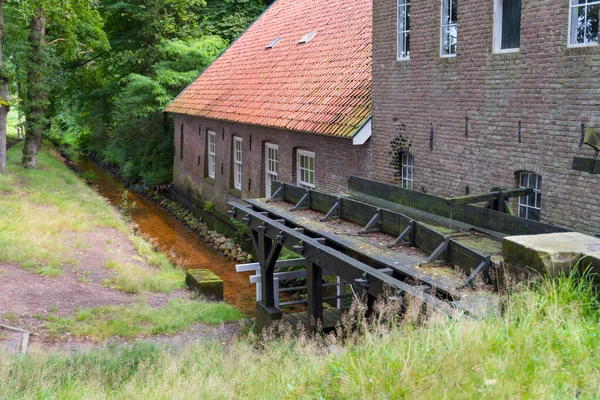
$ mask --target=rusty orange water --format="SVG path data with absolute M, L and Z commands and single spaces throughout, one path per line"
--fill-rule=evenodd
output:
M 224 281 L 224 300 L 250 315 L 255 311 L 255 286 L 248 283 L 250 273 L 236 274 L 235 269 L 235 264 L 213 250 L 199 239 L 196 234 L 186 229 L 184 225 L 175 219 L 158 205 L 135 193 L 130 192 L 129 201 L 136 203 L 136 207 L 131 211 L 132 220 L 137 223 L 142 234 L 147 237 L 153 238 L 160 249 L 184 269 L 201 268 L 209 269 Z M 116 207 L 121 205 L 122 195 L 125 189 L 123 184 L 87 158 L 82 158 L 76 165 L 80 171 L 88 174 L 100 194 L 106 198 Z

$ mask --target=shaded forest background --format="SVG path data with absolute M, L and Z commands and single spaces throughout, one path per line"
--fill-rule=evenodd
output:
M 225 49 L 271 2 L 259 0 L 106 0 L 92 1 L 70 0 L 4 0 L 4 67 L 1 74 L 9 81 L 9 101 L 12 111 L 17 113 L 23 132 L 39 130 L 74 158 L 81 152 L 93 153 L 102 161 L 118 167 L 123 178 L 149 187 L 170 182 L 172 178 L 173 132 L 170 120 L 163 117 L 162 109 Z M 35 33 L 35 23 L 43 18 L 44 32 Z

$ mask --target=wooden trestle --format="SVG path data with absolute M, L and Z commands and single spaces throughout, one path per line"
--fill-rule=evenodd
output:
M 245 200 L 249 204 L 229 203 L 232 208 L 227 214 L 248 227 L 257 254 L 261 272 L 261 299 L 257 304 L 257 330 L 261 330 L 282 317 L 281 311 L 275 307 L 274 278 L 275 266 L 283 246 L 305 257 L 307 289 L 307 320 L 310 326 L 315 327 L 317 321 L 330 323 L 331 315 L 324 322 L 322 276 L 325 270 L 351 283 L 356 291 L 366 294 L 370 305 L 387 287 L 401 296 L 422 301 L 424 305 L 450 317 L 455 317 L 462 314 L 478 315 L 477 307 L 471 305 L 473 291 L 468 289 L 477 275 L 490 284 L 489 268 L 491 264 L 490 256 L 479 253 L 433 230 L 427 226 L 404 215 L 344 197 L 339 197 L 276 182 L 273 199 L 282 200 L 295 206 L 283 210 L 267 200 Z M 431 255 L 427 257 L 404 256 L 399 249 L 384 248 L 377 252 L 361 250 L 360 237 L 351 241 L 314 224 L 307 224 L 294 217 L 295 210 L 315 210 L 325 214 L 321 221 L 338 218 L 360 224 L 365 227 L 359 232 L 360 236 L 375 232 L 382 232 L 397 237 L 396 244 L 407 242 Z M 421 261 L 431 262 L 440 259 L 464 269 L 469 279 L 460 281 L 445 279 L 419 271 L 417 264 Z

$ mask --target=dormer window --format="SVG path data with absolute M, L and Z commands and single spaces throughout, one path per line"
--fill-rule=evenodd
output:
M 317 32 L 315 31 L 311 31 L 304 35 L 298 42 L 298 44 L 305 44 L 309 42 L 315 36 Z
M 282 38 L 280 37 L 278 37 L 274 39 L 266 46 L 266 49 L 271 49 L 275 46 L 280 42 Z

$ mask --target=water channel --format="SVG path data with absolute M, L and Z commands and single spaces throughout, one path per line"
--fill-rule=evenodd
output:
M 153 238 L 161 251 L 174 260 L 178 260 L 177 265 L 184 269 L 205 268 L 209 269 L 224 281 L 224 295 L 225 301 L 237 307 L 249 315 L 253 314 L 255 307 L 255 286 L 248 283 L 250 273 L 244 273 L 236 274 L 235 269 L 235 264 L 213 250 L 206 244 L 199 240 L 196 234 L 188 230 L 183 224 L 176 220 L 158 205 L 138 194 L 129 192 L 129 202 L 136 202 L 136 206 L 131 212 L 132 220 L 138 225 L 141 233 L 146 237 Z M 122 194 L 126 188 L 122 183 L 86 157 L 82 157 L 76 164 L 77 170 L 87 174 L 98 192 L 110 201 L 113 206 L 117 207 L 121 205 Z

